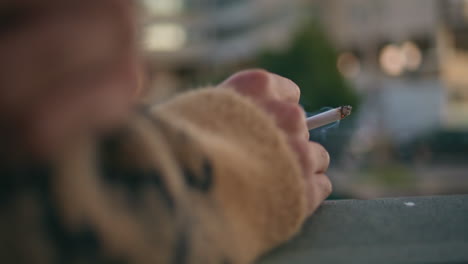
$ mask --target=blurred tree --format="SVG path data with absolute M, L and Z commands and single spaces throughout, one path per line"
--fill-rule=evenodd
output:
M 325 106 L 329 106 L 333 107 L 348 104 L 352 105 L 356 107 L 358 103 L 358 97 L 354 90 L 348 84 L 339 73 L 336 66 L 337 55 L 333 47 L 324 34 L 315 23 L 308 23 L 298 31 L 289 48 L 283 51 L 267 51 L 261 54 L 257 59 L 256 65 L 267 70 L 286 77 L 297 83 L 301 89 L 301 103 L 307 112 L 316 111 Z
M 355 91 L 339 72 L 336 65 L 337 59 L 337 53 L 323 31 L 319 27 L 316 23 L 309 22 L 304 24 L 298 31 L 288 48 L 282 51 L 266 51 L 259 55 L 255 63 L 255 67 L 259 67 L 288 78 L 297 83 L 301 90 L 301 98 L 300 102 L 307 112 L 316 112 L 325 107 L 336 107 L 342 105 L 352 105 L 354 112 L 358 106 L 359 98 Z M 343 149 L 349 140 L 353 125 L 354 115 L 350 118 L 340 124 L 340 130 L 337 126 L 330 128 L 325 128 L 312 130 L 310 134 L 310 139 L 320 143 L 326 147 L 332 157 L 332 166 L 337 162 L 343 153 Z
M 357 94 L 341 75 L 336 67 L 337 55 L 332 45 L 315 23 L 306 23 L 297 33 L 288 48 L 282 51 L 265 51 L 253 59 L 230 65 L 226 65 L 212 69 L 201 79 L 196 81 L 194 87 L 208 83 L 219 83 L 236 71 L 252 67 L 261 68 L 288 78 L 297 83 L 301 90 L 301 103 L 307 112 L 316 112 L 325 107 L 334 107 L 348 104 L 353 106 L 353 112 L 358 107 L 359 99 Z M 353 128 L 353 119 L 357 115 L 353 115 L 339 126 L 330 126 L 324 129 L 315 129 L 310 132 L 310 139 L 320 143 L 327 149 L 331 157 L 331 166 L 335 166 L 339 161 L 350 138 Z M 332 194 L 331 199 L 340 199 L 350 197 L 350 195 L 337 193 Z

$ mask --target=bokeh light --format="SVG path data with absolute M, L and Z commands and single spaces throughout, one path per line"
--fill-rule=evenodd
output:
M 379 62 L 382 69 L 386 74 L 393 76 L 397 76 L 402 74 L 405 68 L 406 60 L 404 55 L 402 51 L 398 46 L 393 44 L 390 44 L 385 46 L 382 50 L 380 54 Z
M 359 60 L 353 53 L 349 52 L 345 52 L 341 54 L 340 54 L 337 61 L 337 67 L 339 71 L 344 77 L 349 78 L 355 78 L 360 73 L 361 69 L 361 65 Z
M 151 51 L 155 52 L 174 51 L 183 48 L 186 43 L 187 39 L 187 35 L 186 31 L 184 27 L 178 24 L 172 23 L 160 23 L 158 24 L 154 24 L 146 28 L 144 43 L 144 46 L 147 51 Z
M 181 0 L 143 0 L 144 5 L 152 14 L 157 15 L 173 15 L 179 13 L 183 8 L 183 1 Z
M 421 51 L 416 44 L 410 41 L 406 41 L 408 42 L 403 43 L 401 47 L 401 52 L 402 52 L 405 59 L 405 68 L 411 71 L 417 70 L 420 66 L 422 61 L 422 55 Z

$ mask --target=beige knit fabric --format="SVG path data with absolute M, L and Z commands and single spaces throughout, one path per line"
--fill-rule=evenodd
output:
M 137 112 L 126 125 L 102 139 L 77 141 L 45 177 L 47 184 L 36 191 L 30 188 L 26 191 L 13 184 L 11 197 L 0 202 L 3 219 L 0 229 L 0 246 L 8 244 L 12 250 L 1 249 L 0 258 L 26 263 L 98 263 L 118 261 L 125 263 L 207 263 L 251 263 L 260 255 L 294 235 L 300 228 L 306 213 L 305 189 L 299 165 L 285 138 L 269 116 L 246 98 L 230 90 L 207 88 L 183 94 L 166 103 Z M 7 226 L 14 223 L 21 226 L 12 229 Z

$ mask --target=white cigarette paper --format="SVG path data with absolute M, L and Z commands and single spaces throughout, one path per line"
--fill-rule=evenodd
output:
M 313 116 L 306 119 L 308 130 L 310 130 L 329 124 L 345 118 L 351 114 L 352 107 L 348 105 L 344 106 L 342 106 Z

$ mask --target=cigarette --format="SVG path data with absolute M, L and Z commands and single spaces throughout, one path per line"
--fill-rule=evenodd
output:
M 306 119 L 306 123 L 308 128 L 308 130 L 310 130 L 329 124 L 345 118 L 351 114 L 352 107 L 348 105 L 339 107 L 333 109 L 313 116 Z

